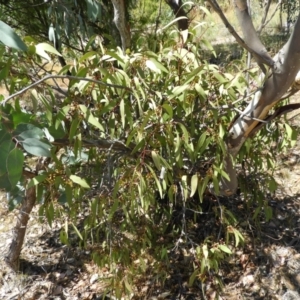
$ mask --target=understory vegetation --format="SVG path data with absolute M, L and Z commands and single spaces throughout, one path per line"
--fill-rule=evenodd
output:
M 138 25 L 133 35 L 134 47 L 125 51 L 92 34 L 80 51 L 75 45 L 64 50 L 68 64 L 57 71 L 45 69 L 47 53 L 55 60 L 56 50 L 39 37 L 18 32 L 26 47 L 25 51 L 0 46 L 0 80 L 12 96 L 8 99 L 0 95 L 0 188 L 7 191 L 10 210 L 19 208 L 29 190 L 34 191 L 35 204 L 39 209 L 39 220 L 47 220 L 50 226 L 58 220 L 63 224 L 60 233 L 61 244 L 88 249 L 96 265 L 110 269 L 110 276 L 105 279 L 105 292 L 114 294 L 118 299 L 138 293 L 139 280 L 150 274 L 155 285 L 162 287 L 174 272 L 175 261 L 184 260 L 186 281 L 190 287 L 212 285 L 219 294 L 222 288 L 222 266 L 250 239 L 241 226 L 242 220 L 234 206 L 235 201 L 248 212 L 254 224 L 272 219 L 272 210 L 267 199 L 278 187 L 273 175 L 279 153 L 283 153 L 296 143 L 297 132 L 283 117 L 266 126 L 256 135 L 246 141 L 239 152 L 236 163 L 239 183 L 238 193 L 230 197 L 219 197 L 219 181 L 228 177 L 224 170 L 224 157 L 227 151 L 225 140 L 235 119 L 248 104 L 253 91 L 261 84 L 259 68 L 253 64 L 247 66 L 246 52 L 219 64 L 211 63 L 220 58 L 213 45 L 205 36 L 199 36 L 199 32 L 205 32 L 210 25 L 211 16 L 207 15 L 207 22 L 194 21 L 188 31 L 178 31 L 174 26 L 173 16 L 170 10 L 168 24 L 160 25 L 161 11 L 167 10 L 166 4 L 161 7 L 152 1 L 146 1 L 141 8 L 142 13 L 136 17 Z M 278 104 L 275 108 L 290 103 L 287 99 Z M 141 35 L 138 27 L 149 26 Z M 138 12 L 136 8 L 132 13 L 131 18 Z M 152 26 L 157 26 L 155 35 Z

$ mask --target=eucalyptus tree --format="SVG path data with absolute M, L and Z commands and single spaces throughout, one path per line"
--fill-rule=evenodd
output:
M 0 41 L 7 46 L 23 51 L 24 57 L 15 52 L 10 53 L 1 45 L 2 67 L 0 77 L 12 94 L 1 101 L 0 144 L 0 187 L 10 191 L 12 208 L 22 202 L 22 207 L 9 253 L 6 257 L 7 263 L 16 269 L 30 211 L 37 201 L 40 205 L 40 213 L 51 224 L 56 216 L 68 213 L 66 225 L 61 231 L 61 241 L 69 245 L 68 227 L 71 223 L 80 238 L 81 246 L 95 228 L 99 229 L 99 240 L 103 237 L 101 251 L 95 253 L 94 258 L 99 264 L 110 265 L 110 258 L 116 263 L 130 264 L 134 255 L 138 257 L 144 253 L 165 259 L 168 251 L 178 247 L 162 245 L 159 241 L 176 226 L 177 215 L 182 216 L 181 230 L 174 230 L 175 239 L 182 241 L 188 229 L 197 228 L 196 221 L 186 222 L 186 211 L 195 212 L 195 221 L 201 214 L 201 204 L 207 193 L 209 182 L 213 185 L 212 193 L 218 195 L 233 195 L 238 186 L 235 164 L 244 143 L 275 118 L 300 105 L 296 104 L 281 106 L 270 112 L 278 102 L 298 91 L 297 76 L 300 66 L 300 46 L 297 40 L 300 32 L 300 21 L 298 17 L 289 40 L 274 58 L 269 55 L 253 25 L 246 0 L 234 1 L 235 9 L 243 31 L 243 38 L 239 36 L 225 16 L 217 1 L 208 0 L 238 43 L 252 55 L 259 68 L 258 84 L 251 92 L 244 78 L 244 70 L 233 75 L 201 59 L 201 46 L 214 51 L 213 47 L 200 39 L 196 44 L 193 39 L 198 32 L 191 27 L 189 12 L 196 4 L 179 0 L 159 1 L 155 28 L 157 51 L 150 51 L 145 43 L 134 43 L 137 39 L 148 41 L 148 31 L 138 32 L 131 25 L 135 1 L 116 0 L 110 1 L 75 0 L 38 2 L 12 1 L 0 1 L 0 8 L 5 22 L 33 37 L 25 37 L 25 45 L 5 23 L 0 23 Z M 225 210 L 218 218 L 222 225 L 224 240 L 220 242 L 220 233 L 213 238 L 209 234 L 195 244 L 188 236 L 185 246 L 196 262 L 191 284 L 197 276 L 208 279 L 212 269 L 218 274 L 219 262 L 232 251 L 226 246 L 234 240 L 236 247 L 244 240 L 238 231 L 235 218 Z M 33 73 L 28 63 L 39 59 L 36 55 L 51 52 L 60 56 L 56 49 L 42 43 L 49 38 L 60 51 L 59 43 L 69 46 L 72 62 L 61 70 L 61 74 L 49 74 L 41 77 L 39 72 Z M 90 208 L 81 231 L 76 226 L 76 216 L 85 200 Z M 169 6 L 174 19 L 170 24 L 159 24 L 163 5 Z M 20 97 L 31 90 L 32 112 L 20 106 Z M 56 79 L 68 80 L 65 89 L 48 81 Z M 94 34 L 102 36 L 98 49 L 94 43 Z M 23 13 L 19 15 L 13 10 L 14 4 L 19 5 Z M 113 239 L 115 232 L 126 245 L 119 248 L 119 238 Z M 31 20 L 27 25 L 25 16 L 27 9 Z M 242 111 L 239 106 L 241 101 L 248 104 Z M 173 30 L 172 24 L 177 24 L 178 30 Z M 183 210 L 178 212 L 179 201 Z M 193 208 L 195 195 L 198 201 Z M 265 26 L 266 17 L 259 30 Z M 68 69 L 72 75 L 64 75 Z M 135 242 L 131 234 L 138 237 Z M 235 111 L 240 113 L 234 118 Z
M 221 18 L 224 23 L 240 45 L 250 52 L 262 71 L 260 78 L 261 82 L 253 95 L 250 97 L 248 105 L 242 113 L 236 118 L 228 132 L 227 145 L 227 149 L 228 153 L 224 161 L 225 167 L 225 171 L 229 176 L 229 180 L 222 178 L 221 187 L 222 194 L 229 195 L 235 193 L 237 186 L 237 178 L 234 163 L 236 157 L 245 141 L 250 137 L 253 137 L 261 127 L 267 124 L 276 117 L 285 113 L 290 110 L 299 108 L 299 105 L 282 107 L 272 113 L 269 113 L 277 103 L 298 91 L 295 81 L 298 80 L 297 75 L 300 69 L 300 45 L 298 41 L 298 37 L 300 33 L 300 12 L 299 12 L 290 37 L 286 43 L 273 58 L 268 53 L 259 36 L 254 27 L 248 5 L 247 0 L 238 0 L 234 1 L 234 6 L 237 17 L 243 33 L 243 39 L 239 36 L 225 16 L 217 1 L 213 0 L 208 1 Z M 268 7 L 268 2 L 265 6 Z

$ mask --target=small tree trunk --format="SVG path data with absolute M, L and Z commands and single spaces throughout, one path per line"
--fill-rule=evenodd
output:
M 188 19 L 185 11 L 182 6 L 182 1 L 180 0 L 166 0 L 166 2 L 171 8 L 176 18 L 180 17 L 184 17 L 184 18 L 177 21 L 179 31 L 180 30 L 187 30 L 189 25 L 188 23 Z
M 36 200 L 36 194 L 35 187 L 30 187 L 26 192 L 23 203 L 18 216 L 17 223 L 13 231 L 13 236 L 11 244 L 7 254 L 4 259 L 8 266 L 14 271 L 18 271 L 18 266 L 19 258 L 23 243 L 30 214 L 35 204 Z
M 121 36 L 122 48 L 125 53 L 126 49 L 130 48 L 131 43 L 131 39 L 130 28 L 129 23 L 126 21 L 125 6 L 124 0 L 112 0 L 112 3 L 114 7 L 114 22 Z

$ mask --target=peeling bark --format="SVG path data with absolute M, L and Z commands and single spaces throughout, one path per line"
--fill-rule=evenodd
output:
M 126 20 L 125 9 L 125 1 L 123 0 L 112 0 L 112 2 L 114 9 L 114 22 L 121 36 L 122 48 L 125 53 L 126 49 L 130 49 L 131 43 L 131 39 L 130 28 L 129 24 Z
M 17 223 L 13 231 L 13 236 L 11 244 L 6 256 L 5 256 L 4 260 L 11 269 L 16 272 L 18 269 L 19 262 L 19 258 L 22 248 L 23 243 L 30 214 L 33 208 L 36 201 L 36 194 L 35 187 L 32 187 L 27 190 L 20 210 L 18 216 Z

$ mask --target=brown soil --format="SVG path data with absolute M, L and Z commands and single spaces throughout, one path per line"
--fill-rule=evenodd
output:
M 178 271 L 179 277 L 172 276 L 166 280 L 166 286 L 155 289 L 147 274 L 138 289 L 140 294 L 133 294 L 130 299 L 222 299 L 231 300 L 245 299 L 249 300 L 268 299 L 300 299 L 300 163 L 300 138 L 295 147 L 286 154 L 279 155 L 280 160 L 276 175 L 279 187 L 275 194 L 266 199 L 273 210 L 273 217 L 269 222 L 263 221 L 257 223 L 253 222 L 252 217 L 240 204 L 241 199 L 229 199 L 229 209 L 243 217 L 244 222 L 240 224 L 241 230 L 246 237 L 246 244 L 233 254 L 220 268 L 219 274 L 215 274 L 221 279 L 224 285 L 224 290 L 218 296 L 213 284 L 199 285 L 189 289 L 187 286 L 188 274 L 182 274 Z M 1 260 L 0 265 L 0 298 L 9 300 L 18 299 L 63 299 L 67 300 L 86 299 L 101 299 L 105 288 L 105 279 L 110 275 L 107 269 L 98 267 L 92 262 L 90 250 L 85 250 L 78 247 L 68 247 L 60 243 L 59 233 L 63 224 L 56 220 L 51 229 L 45 220 L 38 221 L 38 206 L 33 212 L 28 226 L 20 263 L 20 272 L 16 274 L 11 272 Z M 2 259 L 12 239 L 12 231 L 17 215 L 17 211 L 9 212 L 7 205 L 6 194 L 2 192 L 0 196 L 0 251 Z M 293 113 L 292 125 L 299 127 L 300 117 Z M 177 258 L 182 260 L 176 263 L 176 267 L 182 267 L 182 272 L 186 271 L 184 267 L 184 258 Z M 297 101 L 299 96 L 295 96 L 292 101 Z M 180 285 L 181 292 L 179 292 L 178 285 Z

